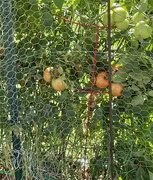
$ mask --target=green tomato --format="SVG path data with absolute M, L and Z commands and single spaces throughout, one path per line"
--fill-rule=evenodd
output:
M 117 7 L 112 10 L 113 12 L 112 17 L 114 22 L 122 22 L 129 16 L 128 12 L 123 8 L 121 7 Z
M 119 30 L 123 31 L 127 29 L 129 25 L 129 20 L 127 19 L 123 20 L 125 21 L 120 22 L 116 22 L 116 25 Z
M 141 13 L 138 12 L 134 14 L 132 19 L 135 24 L 139 22 L 140 21 L 144 21 L 145 16 L 143 15 L 145 14 Z
M 133 32 L 135 36 L 139 36 L 143 38 L 141 39 L 146 39 L 150 37 L 152 34 L 152 29 L 145 21 L 142 21 L 138 22 L 134 28 L 134 32 Z
M 104 26 L 108 26 L 108 13 L 107 12 L 103 15 L 102 19 L 103 23 Z M 110 11 L 110 15 L 111 23 L 112 26 L 114 22 L 113 23 L 113 18 L 112 17 L 113 11 Z

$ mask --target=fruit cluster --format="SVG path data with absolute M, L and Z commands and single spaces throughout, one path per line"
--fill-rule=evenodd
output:
M 120 6 L 116 6 L 118 7 L 113 7 L 111 11 L 110 12 L 111 21 L 111 25 L 115 25 L 119 30 L 123 31 L 129 28 L 130 31 L 137 37 L 141 37 L 142 39 L 146 39 L 150 37 L 151 37 L 152 33 L 152 28 L 148 23 L 148 22 L 145 18 L 145 14 L 143 12 L 139 12 L 139 11 L 134 14 L 135 15 L 129 16 L 129 12 L 128 14 L 127 10 Z M 108 13 L 105 13 L 103 16 L 103 24 L 107 26 L 108 24 Z
M 96 77 L 96 86 L 99 88 L 107 88 L 109 85 L 109 81 L 108 76 L 109 78 L 109 73 L 107 72 L 99 72 Z M 112 94 L 113 96 L 117 96 L 118 97 L 122 95 L 123 94 L 121 94 L 124 88 L 123 85 L 118 83 L 112 82 L 111 85 Z M 116 66 L 112 67 L 112 74 L 114 74 L 116 70 L 119 70 L 120 68 L 120 66 Z
M 55 72 L 54 71 L 54 75 L 59 77 L 53 78 L 51 76 L 51 71 L 53 71 L 53 67 L 48 67 L 44 70 L 43 75 L 43 77 L 45 81 L 46 82 L 50 84 L 51 82 L 52 87 L 57 91 L 62 91 L 66 89 L 66 85 L 63 78 L 59 74 L 55 74 Z M 109 73 L 107 72 L 99 72 L 96 77 L 95 83 L 96 87 L 101 88 L 99 89 L 103 88 L 107 88 L 109 85 L 109 79 L 108 81 Z M 117 96 L 117 97 L 121 96 L 121 94 L 124 88 L 121 84 L 112 82 L 112 94 L 113 96 Z M 120 66 L 113 66 L 112 69 L 112 74 L 113 74 L 118 70 L 120 69 Z
M 44 70 L 43 75 L 44 80 L 48 83 L 51 83 L 52 87 L 56 90 L 58 91 L 62 91 L 66 89 L 66 86 L 62 77 L 60 76 L 56 78 L 51 78 L 51 72 L 53 69 L 53 67 L 48 67 Z M 55 75 L 58 75 L 56 73 L 55 71 Z

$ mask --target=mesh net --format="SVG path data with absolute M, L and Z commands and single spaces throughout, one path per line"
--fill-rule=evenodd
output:
M 74 180 L 89 179 L 96 180 L 108 179 L 123 180 L 153 180 L 153 85 L 152 81 L 153 77 L 153 36 L 152 32 L 153 24 L 153 0 L 111 0 L 110 2 L 97 0 L 93 2 L 92 0 L 53 0 L 2 0 L 0 4 L 0 116 L 0 179 L 19 180 L 23 179 L 28 180 Z M 112 37 L 110 45 L 107 38 Z M 109 12 L 108 3 L 112 9 Z

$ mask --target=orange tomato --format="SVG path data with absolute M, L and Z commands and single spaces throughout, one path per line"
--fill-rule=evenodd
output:
M 59 77 L 55 79 L 52 79 L 52 86 L 55 90 L 60 91 L 62 91 L 66 89 L 66 87 L 65 87 L 63 79 L 60 77 Z
M 54 68 L 52 67 L 47 67 L 43 73 L 43 77 L 46 82 L 49 83 L 51 82 L 51 75 L 50 71 Z
M 96 86 L 99 88 L 106 88 L 109 84 L 109 80 L 105 78 L 108 77 L 108 73 L 106 72 L 101 72 L 97 74 L 96 79 Z
M 123 94 L 121 94 L 124 88 L 122 85 L 123 84 L 116 83 L 112 83 L 112 94 L 113 96 L 117 96 L 118 97 L 122 95 Z
M 112 74 L 115 74 L 121 67 L 122 66 L 112 66 Z

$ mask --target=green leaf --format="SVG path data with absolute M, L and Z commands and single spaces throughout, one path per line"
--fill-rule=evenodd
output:
M 153 173 L 148 170 L 150 180 L 153 180 Z
M 36 0 L 30 0 L 30 3 L 38 3 L 38 1 Z
M 110 0 L 110 6 L 111 8 L 114 2 L 114 0 Z
M 131 0 L 124 0 L 124 4 L 129 11 L 130 9 L 132 4 L 130 3 L 132 3 Z
M 41 21 L 42 25 L 44 28 L 49 27 L 52 25 L 53 21 L 53 19 L 51 13 L 46 9 L 42 9 L 42 17 Z
M 64 71 L 62 67 L 60 66 L 58 69 L 59 74 L 63 74 Z
M 140 91 L 139 87 L 134 84 L 132 84 L 131 89 L 135 91 Z
M 62 8 L 64 1 L 65 0 L 53 0 L 55 5 L 60 9 Z
M 133 97 L 132 101 L 131 102 L 132 105 L 135 106 L 139 105 L 144 103 L 144 97 L 140 95 Z
M 143 80 L 144 83 L 147 84 L 149 83 L 151 79 L 150 78 L 148 73 L 143 71 L 142 70 L 141 76 Z
M 148 0 L 148 2 L 152 7 L 153 5 L 153 1 L 152 0 Z
M 141 77 L 142 76 L 134 72 L 130 72 L 129 75 L 131 78 L 137 81 L 142 81 L 143 78 Z
M 150 90 L 148 93 L 149 96 L 153 97 L 153 90 Z
M 72 1 L 73 5 L 74 10 L 80 2 L 80 0 L 74 0 Z
M 147 9 L 148 8 L 148 4 L 146 0 L 145 2 L 141 3 L 141 5 L 139 9 L 139 11 L 140 13 L 144 13 Z
M 117 71 L 113 77 L 113 81 L 118 83 L 125 82 L 127 77 L 126 69 L 124 67 L 122 68 L 118 71 Z
M 19 72 L 16 74 L 16 76 L 17 80 L 21 80 L 23 77 L 23 73 Z

